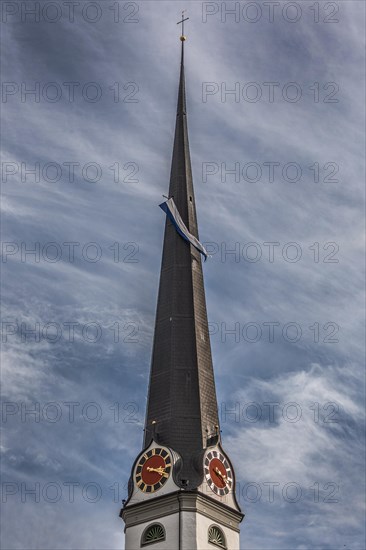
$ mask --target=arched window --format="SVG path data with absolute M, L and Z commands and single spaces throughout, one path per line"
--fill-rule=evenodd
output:
M 225 549 L 227 548 L 225 538 L 225 536 L 223 532 L 218 526 L 214 525 L 213 525 L 209 528 L 208 533 L 208 542 L 220 548 Z
M 155 543 L 155 542 L 164 541 L 166 537 L 165 535 L 165 531 L 164 527 L 160 524 L 156 523 L 151 525 L 146 528 L 142 536 L 141 542 L 141 546 L 143 546 Z

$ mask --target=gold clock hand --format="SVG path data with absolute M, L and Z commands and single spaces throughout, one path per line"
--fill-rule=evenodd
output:
M 216 473 L 221 480 L 226 484 L 227 480 L 227 477 L 222 474 L 220 470 L 216 466 L 215 471 Z
M 165 472 L 165 470 L 161 467 L 159 467 L 156 471 L 163 477 L 168 478 L 169 476 L 169 474 Z
M 168 478 L 170 476 L 164 471 L 166 470 L 162 467 L 155 468 L 149 467 L 147 467 L 147 471 L 150 472 L 155 472 L 164 477 Z

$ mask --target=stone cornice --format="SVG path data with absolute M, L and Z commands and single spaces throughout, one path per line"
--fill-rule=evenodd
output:
M 198 492 L 182 491 L 178 491 L 149 501 L 131 504 L 121 510 L 120 517 L 124 520 L 126 528 L 146 522 L 157 520 L 162 517 L 177 513 L 181 511 L 201 514 L 224 526 L 233 530 L 239 533 L 239 525 L 245 515 L 209 497 Z

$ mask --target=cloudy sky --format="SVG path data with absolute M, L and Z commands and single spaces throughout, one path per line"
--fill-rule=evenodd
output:
M 2 16 L 3 79 L 2 98 L 3 317 L 2 542 L 3 549 L 123 549 L 123 525 L 118 515 L 132 464 L 141 448 L 164 222 L 159 205 L 168 188 L 179 65 L 178 19 L 183 8 L 188 10 L 186 61 L 190 140 L 201 240 L 207 244 L 212 256 L 203 266 L 224 448 L 233 460 L 238 484 L 238 499 L 246 515 L 241 532 L 241 549 L 364 549 L 363 420 L 363 304 L 364 2 L 239 2 L 235 2 L 102 1 L 56 2 L 4 2 Z

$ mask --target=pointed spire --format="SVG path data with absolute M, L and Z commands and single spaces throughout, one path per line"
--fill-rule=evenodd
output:
M 184 34 L 184 22 L 190 19 L 184 17 L 185 11 L 184 9 L 182 12 L 182 19 L 177 24 L 182 24 L 182 32 L 180 37 L 181 45 L 181 57 L 180 76 L 180 80 L 178 96 L 178 101 L 177 114 L 186 114 L 186 102 L 185 85 L 184 62 L 184 42 L 186 41 L 186 37 Z
M 181 50 L 181 57 L 180 76 L 180 80 L 178 96 L 177 115 L 186 115 L 186 103 L 185 82 L 184 59 L 184 41 L 182 41 Z
M 145 431 L 145 447 L 154 438 L 161 444 L 169 446 L 182 456 L 181 485 L 191 489 L 199 486 L 203 477 L 201 456 L 208 443 L 219 438 L 219 424 L 205 298 L 202 268 L 200 253 L 179 236 L 171 222 L 166 219 L 159 291 L 157 307 Z M 198 238 L 198 232 L 188 135 L 184 67 L 184 40 L 182 40 L 180 75 L 177 108 L 177 114 L 169 190 L 169 197 L 173 197 L 179 212 L 190 233 Z

